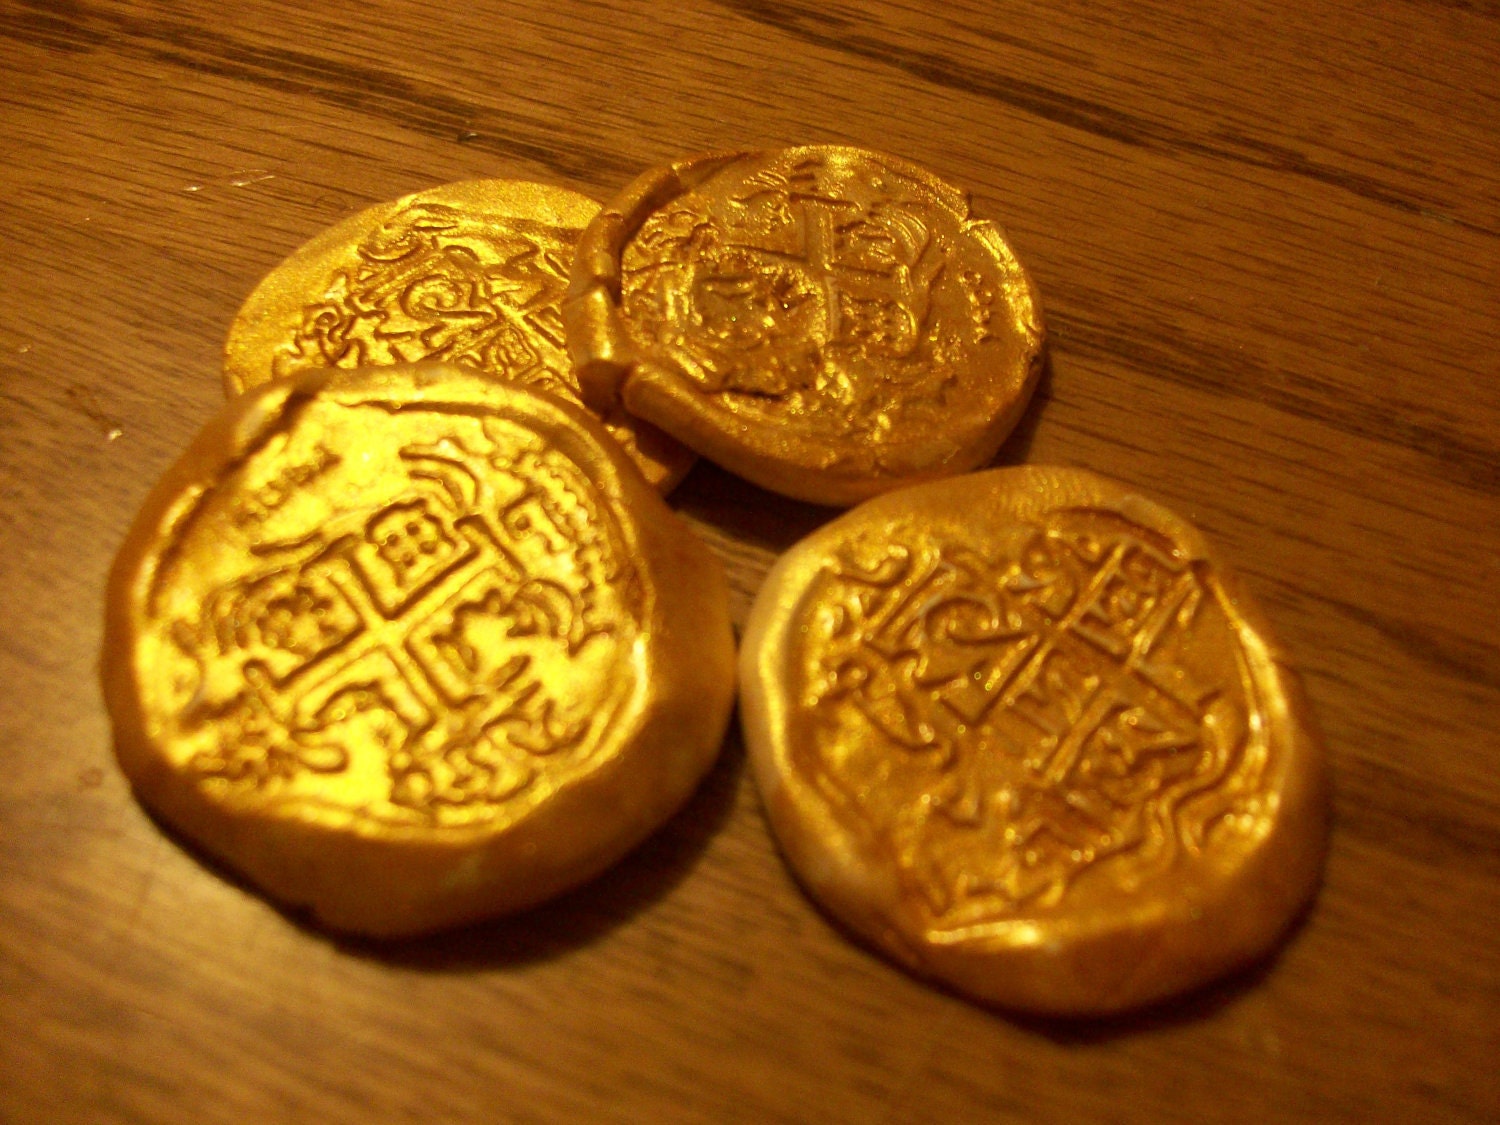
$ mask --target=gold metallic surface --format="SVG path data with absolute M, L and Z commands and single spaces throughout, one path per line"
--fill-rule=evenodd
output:
M 1002 1006 L 1060 1014 L 1102 1014 L 1157 1001 L 1247 963 L 1270 949 L 1315 889 L 1325 844 L 1326 799 L 1319 747 L 1300 690 L 1247 595 L 1195 528 L 1122 486 L 1080 470 L 1028 467 L 990 471 L 877 497 L 821 529 L 782 556 L 758 595 L 741 646 L 741 713 L 750 757 L 772 825 L 789 862 L 809 892 L 857 934 L 912 970 Z
M 224 381 L 231 395 L 308 368 L 381 366 L 430 360 L 458 363 L 492 377 L 581 401 L 566 352 L 559 308 L 577 235 L 600 209 L 596 202 L 566 189 L 516 181 L 484 180 L 445 185 L 365 209 L 314 237 L 262 280 L 237 314 L 225 345 Z M 615 410 L 605 414 L 608 429 L 662 493 L 670 491 L 693 464 L 692 452 L 650 425 Z
M 960 473 L 989 462 L 1022 413 L 1042 367 L 1043 327 L 1036 291 L 996 224 L 972 218 L 968 197 L 915 164 L 858 148 L 811 146 L 780 150 L 707 154 L 643 174 L 592 221 L 580 240 L 563 312 L 570 349 L 586 401 L 605 409 L 618 402 L 711 459 L 768 489 L 813 502 L 845 505 L 904 484 Z
M 685 800 L 718 752 L 733 699 L 733 648 L 724 571 L 583 409 L 445 365 L 310 373 L 253 391 L 228 405 L 150 495 L 117 558 L 109 584 L 102 676 L 120 763 L 144 803 L 283 904 L 308 907 L 328 927 L 382 936 L 421 932 L 527 906 L 591 877 L 640 841 Z

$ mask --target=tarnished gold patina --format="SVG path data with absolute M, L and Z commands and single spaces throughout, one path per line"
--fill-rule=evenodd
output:
M 585 400 L 604 410 L 618 402 L 720 464 L 765 487 L 816 503 L 847 504 L 897 486 L 967 471 L 990 460 L 1025 408 L 1042 365 L 1043 327 L 1035 289 L 996 224 L 972 218 L 968 197 L 917 165 L 851 147 L 814 146 L 703 155 L 642 175 L 592 221 L 580 240 L 563 317 Z
M 308 368 L 354 368 L 435 360 L 460 364 L 488 376 L 581 401 L 566 353 L 560 308 L 577 236 L 600 209 L 595 201 L 565 189 L 525 182 L 485 180 L 449 184 L 368 208 L 317 235 L 262 280 L 237 314 L 225 346 L 224 381 L 231 395 Z M 661 492 L 669 492 L 693 464 L 692 452 L 650 425 L 617 410 L 604 413 L 607 427 Z
M 591 877 L 645 837 L 685 800 L 718 752 L 733 697 L 733 645 L 723 569 L 582 409 L 444 365 L 316 373 L 248 392 L 208 427 L 147 500 L 111 572 L 102 677 L 121 764 L 145 804 L 281 902 L 308 907 L 329 927 L 383 936 L 416 933 L 524 907 Z
M 1325 797 L 1320 751 L 1298 686 L 1247 595 L 1193 527 L 1122 486 L 1079 470 L 1030 467 L 986 472 L 876 498 L 816 532 L 777 562 L 757 599 L 741 647 L 741 709 L 749 752 L 773 827 L 794 870 L 813 895 L 853 930 L 903 964 L 989 1002 L 1050 1013 L 1101 1014 L 1156 1001 L 1246 963 L 1270 948 L 1315 888 L 1325 845 Z

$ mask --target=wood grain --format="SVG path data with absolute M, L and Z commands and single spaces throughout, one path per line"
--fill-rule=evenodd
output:
M 9 0 L 0 6 L 0 1051 L 0 1122 L 507 1121 L 1488 1121 L 1500 1116 L 1500 628 L 1500 6 L 1488 0 L 901 2 L 554 0 L 460 5 Z M 1052 354 L 1042 393 L 1000 460 L 1083 465 L 1142 487 L 1200 524 L 1235 560 L 1299 662 L 1328 743 L 1337 796 L 1332 851 L 1321 896 L 1285 948 L 1251 974 L 1161 1010 L 1097 1026 L 1017 1020 L 927 988 L 850 943 L 801 896 L 777 858 L 734 737 L 706 787 L 669 828 L 597 883 L 530 915 L 423 942 L 381 947 L 341 944 L 300 926 L 187 852 L 144 815 L 115 769 L 95 678 L 104 572 L 150 484 L 221 401 L 218 354 L 231 316 L 262 273 L 320 228 L 366 204 L 455 179 L 502 176 L 543 180 L 604 197 L 644 167 L 704 148 L 822 142 L 885 148 L 935 169 L 1003 223 L 1042 290 Z M 828 517 L 701 466 L 674 500 L 730 565 L 738 622 L 774 555 Z

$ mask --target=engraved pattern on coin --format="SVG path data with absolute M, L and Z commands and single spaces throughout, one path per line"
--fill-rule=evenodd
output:
M 415 815 L 424 823 L 459 824 L 478 822 L 544 781 L 558 785 L 587 762 L 631 677 L 623 668 L 640 614 L 640 587 L 616 524 L 580 467 L 558 452 L 506 433 L 488 418 L 459 434 L 407 441 L 388 460 L 400 468 L 380 483 L 381 501 L 254 547 L 254 568 L 204 593 L 201 614 L 181 615 L 166 625 L 184 670 L 177 688 L 180 732 L 196 747 L 186 766 L 206 786 L 298 800 L 298 781 L 360 769 L 389 805 L 363 810 L 380 820 Z M 259 488 L 228 515 L 239 527 L 263 508 Z M 377 747 L 379 762 L 350 760 Z M 581 698 L 567 692 L 577 684 L 595 685 Z M 288 474 L 284 466 L 272 474 L 272 486 Z
M 811 722 L 832 728 L 833 737 L 805 740 L 798 759 L 834 803 L 874 829 L 937 931 L 961 929 L 1058 906 L 1078 880 L 1092 873 L 1127 888 L 1170 866 L 1180 853 L 1201 854 L 1220 825 L 1257 816 L 1264 754 L 1251 734 L 1249 680 L 1227 641 L 1229 625 L 1200 564 L 1185 564 L 1165 540 L 1112 514 L 1074 509 L 1022 530 L 999 552 L 982 553 L 959 545 L 855 538 L 816 580 L 803 649 L 802 701 Z
M 772 420 L 795 419 L 814 433 L 833 440 L 898 440 L 937 423 L 996 343 L 991 324 L 1006 280 L 993 257 L 976 251 L 958 216 L 928 186 L 871 158 L 857 167 L 815 156 L 763 164 L 729 187 L 687 192 L 648 217 L 623 251 L 621 299 L 624 325 L 640 349 L 668 356 L 698 390 L 732 411 Z
M 305 305 L 294 338 L 275 349 L 272 367 L 277 378 L 308 367 L 356 367 L 431 360 L 454 361 L 483 372 L 504 372 L 507 379 L 576 400 L 577 389 L 568 367 L 559 304 L 566 286 L 573 234 L 518 217 L 496 225 L 482 214 L 439 203 L 415 201 L 402 208 L 358 245 L 356 262 L 335 272 L 321 298 Z

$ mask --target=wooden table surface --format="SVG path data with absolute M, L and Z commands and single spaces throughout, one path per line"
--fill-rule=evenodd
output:
M 833 2 L 826 0 L 535 0 L 478 4 L 3 0 L 0 4 L 0 1115 L 0 1122 L 324 1122 L 1493 1121 L 1500 1112 L 1500 612 L 1500 6 L 1492 0 Z M 1321 897 L 1280 952 L 1251 973 L 1154 1012 L 1101 1024 L 1049 1023 L 986 1010 L 923 985 L 850 943 L 801 895 L 777 856 L 735 735 L 699 795 L 665 830 L 596 883 L 522 917 L 414 943 L 358 946 L 307 929 L 189 854 L 143 814 L 116 768 L 96 678 L 105 570 L 146 490 L 220 404 L 219 351 L 233 312 L 261 275 L 312 234 L 364 205 L 459 178 L 533 178 L 605 198 L 642 168 L 702 149 L 832 141 L 885 149 L 931 167 L 1004 224 L 1044 295 L 1051 371 L 1002 461 L 1083 465 L 1143 488 L 1199 523 L 1233 558 L 1301 668 L 1327 742 L 1337 804 Z M 730 566 L 737 623 L 775 554 L 829 517 L 700 465 L 673 499 Z

